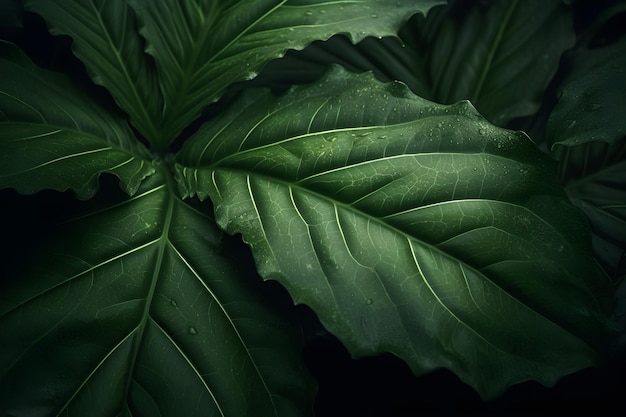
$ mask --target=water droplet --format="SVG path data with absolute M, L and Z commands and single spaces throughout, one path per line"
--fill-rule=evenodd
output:
M 372 132 L 363 132 L 357 135 L 360 137 L 365 137 L 371 135 Z
M 477 167 L 473 167 L 472 169 L 473 171 L 477 171 L 479 169 Z
M 335 142 L 337 140 L 337 136 L 325 136 L 324 139 L 325 140 L 328 142 Z
M 308 16 L 312 16 L 313 14 L 313 12 L 309 10 L 305 12 L 305 15 Z
M 380 137 L 379 135 L 377 139 L 383 140 L 387 139 L 387 136 L 385 135 L 381 135 Z
M 176 307 L 178 306 L 177 302 L 175 301 L 177 300 L 171 299 L 170 298 L 169 302 L 171 306 Z
M 379 16 L 376 14 L 371 14 L 372 19 L 373 18 L 377 18 Z
M 189 326 L 188 329 L 188 333 L 192 335 L 197 335 L 198 333 L 197 329 L 193 326 Z
M 485 130 L 481 128 L 481 130 L 480 128 L 478 132 L 480 135 L 484 135 L 486 133 Z
M 439 122 L 437 125 L 438 128 L 442 128 L 444 126 L 444 122 Z
M 367 305 L 371 305 L 373 304 L 373 300 L 371 299 L 367 299 L 366 301 Z

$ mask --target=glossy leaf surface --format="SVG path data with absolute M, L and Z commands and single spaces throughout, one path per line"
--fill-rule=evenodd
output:
M 315 86 L 296 88 L 278 99 L 267 93 L 248 94 L 223 116 L 206 125 L 184 147 L 178 157 L 178 179 L 183 195 L 213 199 L 218 223 L 230 233 L 240 232 L 253 249 L 261 276 L 282 281 L 296 301 L 312 306 L 323 322 L 357 356 L 390 351 L 407 361 L 417 374 L 442 366 L 448 367 L 487 398 L 495 395 L 511 384 L 532 378 L 551 385 L 563 374 L 594 363 L 593 347 L 605 329 L 602 294 L 609 288 L 589 257 L 584 220 L 567 202 L 554 176 L 553 166 L 525 135 L 503 130 L 487 123 L 466 101 L 452 106 L 437 105 L 412 95 L 403 83 L 380 84 L 370 75 L 358 76 L 336 69 Z
M 270 0 L 225 2 L 188 0 L 147 1 L 130 0 L 131 9 L 123 2 L 96 1 L 92 2 L 74 1 L 56 2 L 29 0 L 28 5 L 52 24 L 56 32 L 71 35 L 78 55 L 85 63 L 96 82 L 107 87 L 120 106 L 129 113 L 137 128 L 158 149 L 164 149 L 186 127 L 199 116 L 204 107 L 217 100 L 230 84 L 252 78 L 269 61 L 282 55 L 289 49 L 301 49 L 314 40 L 326 39 L 337 33 L 345 33 L 354 43 L 366 36 L 393 36 L 400 25 L 415 13 L 425 11 L 441 1 L 435 0 L 376 1 L 372 0 L 344 1 L 282 1 Z
M 448 5 L 432 8 L 426 17 L 417 14 L 399 33 L 401 40 L 391 38 L 381 39 L 369 38 L 354 47 L 338 36 L 327 42 L 319 42 L 300 53 L 289 54 L 284 63 L 272 63 L 268 72 L 262 74 L 269 84 L 275 85 L 303 78 L 313 81 L 329 63 L 337 63 L 356 72 L 373 70 L 378 78 L 384 81 L 401 80 L 420 96 L 439 103 L 452 104 L 460 100 L 468 100 L 492 123 L 503 126 L 515 117 L 528 116 L 539 108 L 547 85 L 556 72 L 561 54 L 575 43 L 570 10 L 559 0 L 525 0 L 521 1 L 492 0 L 479 2 L 453 1 Z
M 3 342 L 0 358 L 0 410 L 15 416 L 88 414 L 94 416 L 153 416 L 232 416 L 251 415 L 286 416 L 307 415 L 312 391 L 299 356 L 297 338 L 290 336 L 292 329 L 263 298 L 248 270 L 239 266 L 242 261 L 221 254 L 221 233 L 203 208 L 193 207 L 177 198 L 167 178 L 159 172 L 143 183 L 134 198 L 118 194 L 115 201 L 94 205 L 80 216 L 64 224 L 56 237 L 42 244 L 40 255 L 1 282 L 0 337 Z

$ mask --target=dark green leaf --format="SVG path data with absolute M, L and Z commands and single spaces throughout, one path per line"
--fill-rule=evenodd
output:
M 0 341 L 0 410 L 7 415 L 22 416 L 46 415 L 133 416 L 289 416 L 308 415 L 313 392 L 297 350 L 297 338 L 292 337 L 292 328 L 264 299 L 241 261 L 221 254 L 221 234 L 210 217 L 176 197 L 167 173 L 159 172 L 144 182 L 135 197 L 118 196 L 113 200 L 95 205 L 81 216 L 61 226 L 54 237 L 42 244 L 39 257 L 30 252 L 31 261 L 0 282 Z
M 206 105 L 217 100 L 232 83 L 254 78 L 263 65 L 275 58 L 282 56 L 289 49 L 301 49 L 314 40 L 326 39 L 337 33 L 345 33 L 354 43 L 366 36 L 394 36 L 398 28 L 413 14 L 426 11 L 441 0 L 326 1 L 279 1 L 275 0 L 218 2 L 130 0 L 143 24 L 142 33 L 148 41 L 147 50 L 155 58 L 159 71 L 159 83 L 164 96 L 165 115 L 160 126 L 171 140 L 196 117 Z
M 296 88 L 278 100 L 268 93 L 248 93 L 226 114 L 205 126 L 184 146 L 176 162 L 182 194 L 214 200 L 218 223 L 231 233 L 240 232 L 253 249 L 261 276 L 283 282 L 296 302 L 309 304 L 329 330 L 337 335 L 356 357 L 389 351 L 406 360 L 417 374 L 446 366 L 488 398 L 500 393 L 507 385 L 533 378 L 550 385 L 563 375 L 596 362 L 594 349 L 605 333 L 608 284 L 591 259 L 585 224 L 578 210 L 568 204 L 556 179 L 550 159 L 541 153 L 525 135 L 490 126 L 467 101 L 451 106 L 437 105 L 414 96 L 402 83 L 379 84 L 370 76 L 350 75 L 337 69 L 315 86 Z
M 89 1 L 71 0 L 62 1 L 34 0 L 25 0 L 25 7 L 43 16 L 50 26 L 52 33 L 72 36 L 74 51 L 85 65 L 95 83 L 105 86 L 117 103 L 130 117 L 131 121 L 144 137 L 153 142 L 158 142 L 161 134 L 157 128 L 157 124 L 162 106 L 162 101 L 156 80 L 153 65 L 146 57 L 144 50 L 144 43 L 138 32 L 134 15 L 124 1 L 93 0 Z
M 516 117 L 527 116 L 539 109 L 545 89 L 556 71 L 561 54 L 575 43 L 570 10 L 559 0 L 527 0 L 521 1 L 491 0 L 478 2 L 456 1 L 447 6 L 434 7 L 425 19 L 419 15 L 404 26 L 399 34 L 403 42 L 391 38 L 380 40 L 370 38 L 353 47 L 337 37 L 326 43 L 318 43 L 300 53 L 290 54 L 286 60 L 290 73 L 284 74 L 278 71 L 285 69 L 282 63 L 277 63 L 269 69 L 276 71 L 266 76 L 275 84 L 307 76 L 311 79 L 315 69 L 329 63 L 336 63 L 355 71 L 373 70 L 380 80 L 401 80 L 420 96 L 436 102 L 450 104 L 463 99 L 469 100 L 491 122 L 503 126 Z
M 560 161 L 561 179 L 567 193 L 574 204 L 583 210 L 590 222 L 594 233 L 594 249 L 596 256 L 611 276 L 617 281 L 626 274 L 626 172 L 626 128 L 623 119 L 626 109 L 626 74 L 624 69 L 626 65 L 626 38 L 601 48 L 591 49 L 584 45 L 571 53 L 568 60 L 572 70 L 563 82 L 559 91 L 560 98 L 548 121 L 547 130 L 548 143 L 553 153 Z
M 12 187 L 22 193 L 31 194 L 45 188 L 60 190 L 73 189 L 81 200 L 90 197 L 97 191 L 97 176 L 103 172 L 115 173 L 120 179 L 122 187 L 130 194 L 134 193 L 143 179 L 154 171 L 146 150 L 135 140 L 131 130 L 125 121 L 111 114 L 91 100 L 64 76 L 37 68 L 13 45 L 0 42 L 0 150 L 0 188 Z

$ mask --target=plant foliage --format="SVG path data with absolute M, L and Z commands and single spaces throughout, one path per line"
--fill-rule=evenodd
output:
M 571 8 L 560 2 L 481 2 L 471 6 L 459 2 L 438 6 L 438 0 L 361 1 L 64 1 L 24 0 L 25 17 L 34 12 L 44 19 L 52 34 L 68 36 L 81 68 L 57 70 L 33 63 L 37 56 L 8 41 L 0 42 L 0 189 L 13 200 L 38 201 L 66 190 L 80 200 L 32 231 L 40 238 L 20 256 L 6 258 L 8 274 L 0 282 L 0 413 L 9 416 L 109 415 L 140 416 L 310 416 L 316 387 L 302 359 L 298 324 L 282 293 L 272 294 L 259 279 L 279 281 L 296 304 L 306 304 L 355 357 L 394 353 L 418 376 L 443 366 L 487 398 L 495 398 L 511 385 L 532 379 L 550 387 L 566 374 L 599 363 L 616 325 L 610 319 L 614 288 L 624 276 L 625 228 L 623 96 L 615 83 L 623 84 L 624 38 L 599 47 L 576 41 Z M 545 122 L 545 151 L 525 133 L 505 128 L 522 117 Z M 569 50 L 566 76 L 556 76 L 562 54 Z M 552 108 L 542 100 L 552 87 L 559 93 Z M 624 12 L 617 6 L 604 15 L 605 23 Z M 529 20 L 541 8 L 541 18 Z

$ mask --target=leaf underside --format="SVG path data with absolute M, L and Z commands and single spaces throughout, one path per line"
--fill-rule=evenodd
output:
M 63 225 L 62 236 L 43 243 L 41 256 L 3 283 L 0 316 L 0 338 L 3 342 L 0 366 L 0 408 L 9 415 L 82 415 L 86 409 L 91 416 L 130 415 L 190 416 L 281 415 L 304 415 L 311 402 L 311 388 L 299 356 L 297 338 L 292 337 L 290 325 L 263 300 L 245 268 L 238 266 L 242 261 L 220 254 L 221 236 L 211 217 L 175 197 L 166 177 L 159 172 L 143 183 L 134 197 L 121 196 Z
M 267 93 L 248 94 L 229 112 L 202 128 L 183 148 L 177 159 L 178 179 L 183 195 L 213 199 L 218 223 L 230 233 L 240 232 L 253 249 L 261 276 L 283 282 L 296 302 L 310 304 L 330 331 L 337 335 L 356 357 L 390 351 L 407 361 L 417 374 L 442 366 L 450 368 L 487 398 L 499 394 L 507 385 L 534 378 L 550 386 L 563 374 L 594 363 L 593 347 L 605 327 L 602 295 L 609 289 L 590 258 L 583 238 L 588 233 L 580 213 L 567 203 L 554 177 L 553 164 L 523 135 L 488 125 L 467 101 L 451 106 L 436 105 L 412 95 L 402 83 L 378 84 L 371 75 L 358 76 L 336 69 L 315 86 L 296 88 L 278 99 Z

